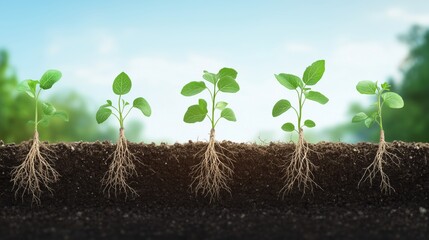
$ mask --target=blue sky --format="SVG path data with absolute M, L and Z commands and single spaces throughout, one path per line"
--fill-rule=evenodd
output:
M 321 129 L 349 120 L 348 107 L 351 102 L 363 100 L 355 90 L 355 84 L 360 80 L 384 80 L 391 76 L 401 79 L 398 67 L 408 51 L 397 39 L 398 35 L 407 31 L 412 24 L 429 25 L 429 1 L 311 1 L 234 1 L 125 1 L 18 1 L 2 1 L 0 21 L 0 46 L 10 51 L 13 63 L 22 79 L 39 77 L 46 69 L 57 68 L 63 72 L 63 80 L 55 89 L 60 92 L 71 89 L 79 91 L 90 99 L 94 110 L 108 98 L 112 98 L 111 83 L 119 72 L 126 71 L 134 81 L 134 87 L 129 97 L 145 96 L 152 105 L 153 117 L 142 120 L 145 125 L 145 139 L 152 141 L 166 140 L 171 141 L 203 140 L 208 138 L 209 122 L 191 125 L 181 122 L 186 107 L 196 102 L 198 98 L 185 98 L 179 94 L 182 86 L 189 81 L 200 80 L 203 69 L 214 72 L 225 66 L 236 68 L 239 73 L 237 80 L 241 85 L 241 91 L 234 95 L 220 95 L 223 99 L 229 101 L 238 118 L 236 123 L 224 122 L 219 125 L 217 138 L 238 141 L 252 141 L 267 132 L 271 140 L 285 139 L 280 127 L 286 121 L 294 120 L 291 113 L 275 119 L 271 117 L 272 106 L 278 99 L 294 97 L 293 93 L 281 87 L 272 74 L 283 72 L 301 75 L 307 65 L 318 59 L 326 59 L 326 74 L 315 89 L 325 93 L 330 99 L 328 105 L 307 104 L 308 117 L 314 119 Z M 137 112 L 132 118 L 141 119 Z

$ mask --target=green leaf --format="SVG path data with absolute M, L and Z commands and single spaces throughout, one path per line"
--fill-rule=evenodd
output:
M 283 124 L 281 127 L 281 129 L 287 132 L 291 132 L 295 130 L 295 127 L 293 123 L 288 122 L 288 123 Z
M 112 110 L 108 108 L 99 108 L 96 114 L 96 120 L 98 124 L 102 123 L 108 119 L 112 113 Z
M 367 94 L 371 95 L 376 93 L 377 87 L 376 83 L 371 81 L 361 81 L 357 84 L 356 88 L 359 93 L 363 94 Z
M 199 99 L 198 105 L 199 105 L 201 109 L 205 112 L 208 112 L 207 107 L 207 102 L 203 99 Z
M 124 95 L 126 94 L 131 90 L 132 84 L 131 80 L 127 74 L 123 72 L 121 72 L 115 79 L 112 86 L 113 90 L 113 92 L 117 95 Z
M 402 98 L 399 94 L 392 92 L 388 92 L 384 93 L 380 96 L 383 98 L 384 102 L 388 107 L 398 109 L 398 108 L 402 108 L 404 106 L 404 102 Z
M 315 85 L 322 77 L 324 73 L 325 69 L 325 61 L 323 60 L 318 60 L 308 67 L 306 69 L 303 75 L 303 80 L 305 84 L 310 85 Z
M 108 100 L 106 101 L 108 106 L 112 106 L 112 101 L 110 100 Z
M 222 68 L 218 73 L 217 75 L 219 79 L 220 79 L 227 76 L 233 78 L 231 79 L 236 79 L 237 75 L 237 71 L 231 68 Z
M 59 81 L 62 76 L 61 72 L 57 70 L 47 70 L 43 75 L 40 80 L 40 87 L 45 90 L 50 89 L 55 83 Z
M 321 104 L 326 104 L 329 100 L 328 98 L 321 93 L 316 91 L 308 91 L 310 92 L 306 93 L 306 98 L 310 100 L 315 101 Z
M 68 122 L 69 121 L 69 117 L 67 113 L 63 111 L 56 111 L 53 115 L 53 117 L 57 117 L 63 120 L 64 121 Z
M 274 106 L 272 112 L 272 116 L 275 117 L 279 116 L 291 108 L 291 104 L 288 100 L 282 99 L 283 100 L 279 100 Z
M 213 84 L 216 84 L 217 80 L 217 78 L 216 74 L 208 72 L 209 71 L 204 71 L 203 78 L 207 81 Z
M 130 105 L 129 104 L 129 102 L 128 102 L 123 99 L 122 98 L 123 107 Z
M 215 108 L 220 110 L 224 110 L 228 104 L 229 103 L 222 101 L 220 101 L 216 103 Z
M 390 90 L 391 85 L 386 82 L 382 84 L 381 85 L 381 86 L 383 90 L 388 90 L 386 91 Z
M 221 113 L 221 117 L 226 119 L 226 120 L 235 122 L 236 120 L 236 118 L 234 113 L 232 109 L 230 108 L 225 108 Z
M 302 86 L 302 80 L 298 77 L 294 75 L 290 74 L 281 73 L 277 75 L 275 75 L 275 76 L 279 83 L 289 89 L 292 90 L 296 89 L 298 86 Z
M 235 93 L 239 91 L 240 89 L 240 88 L 237 82 L 230 76 L 223 76 L 218 82 L 217 84 L 219 89 L 219 91 L 229 93 Z
M 46 116 L 44 116 L 38 121 L 38 125 L 44 126 L 45 127 L 49 125 L 50 120 L 52 116 L 44 115 Z
M 189 107 L 186 112 L 183 119 L 185 123 L 192 123 L 201 122 L 205 119 L 207 112 L 208 111 L 204 111 L 200 106 L 201 105 L 193 105 Z
M 26 80 L 22 82 L 17 86 L 17 90 L 21 92 L 24 92 L 31 97 L 34 98 L 36 94 L 36 87 L 38 83 L 39 85 L 39 81 L 33 80 Z
M 202 81 L 194 81 L 187 84 L 182 88 L 181 93 L 182 95 L 187 96 L 192 96 L 197 94 L 201 92 L 206 89 L 206 86 L 204 82 Z
M 42 109 L 44 114 L 50 116 L 54 115 L 56 111 L 55 107 L 49 103 L 42 103 Z
M 368 118 L 367 114 L 363 113 L 365 112 L 359 112 L 361 113 L 357 113 L 352 119 L 353 124 L 354 123 L 361 122 Z
M 316 126 L 316 125 L 314 121 L 307 119 L 309 120 L 305 120 L 304 122 L 304 125 L 309 128 L 312 128 Z
M 367 117 L 369 118 L 365 119 L 364 124 L 365 122 L 366 127 L 368 128 L 373 124 L 374 120 L 372 117 Z
M 137 97 L 133 102 L 133 107 L 137 108 L 137 109 L 141 110 L 141 111 L 144 115 L 148 117 L 151 116 L 151 108 L 149 104 L 144 98 L 140 97 Z

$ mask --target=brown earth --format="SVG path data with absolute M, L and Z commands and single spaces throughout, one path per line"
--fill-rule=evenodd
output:
M 379 178 L 372 187 L 368 183 L 356 188 L 364 169 L 372 161 L 378 146 L 370 143 L 349 144 L 321 142 L 310 146 L 315 151 L 310 158 L 318 166 L 314 172 L 315 180 L 322 188 L 304 196 L 297 190 L 282 199 L 278 193 L 282 187 L 282 171 L 280 167 L 294 148 L 294 144 L 279 144 L 259 145 L 222 142 L 222 146 L 229 150 L 225 153 L 234 159 L 234 175 L 230 185 L 232 194 L 224 193 L 220 202 L 210 204 L 208 199 L 195 195 L 189 187 L 192 180 L 190 174 L 192 166 L 198 163 L 200 157 L 194 156 L 205 147 L 206 143 L 193 143 L 168 145 L 142 144 L 130 144 L 130 149 L 145 165 L 137 164 L 138 176 L 129 180 L 140 196 L 133 199 L 107 199 L 102 193 L 100 181 L 108 167 L 108 158 L 114 150 L 114 145 L 107 142 L 59 144 L 50 144 L 49 148 L 56 153 L 55 167 L 61 175 L 60 181 L 53 185 L 54 193 L 45 192 L 42 197 L 42 206 L 31 206 L 29 199 L 15 198 L 10 180 L 10 170 L 24 157 L 30 146 L 29 142 L 18 145 L 0 145 L 0 239 L 76 239 L 111 238 L 131 239 L 141 237 L 155 239 L 163 238 L 210 239 L 395 239 L 429 239 L 429 144 L 396 142 L 390 144 L 391 151 L 399 157 L 399 166 L 392 164 L 385 168 L 396 191 L 390 195 L 381 194 L 378 186 Z

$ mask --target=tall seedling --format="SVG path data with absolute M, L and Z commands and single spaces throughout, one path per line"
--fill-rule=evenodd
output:
M 149 103 L 144 98 L 139 97 L 134 100 L 132 106 L 121 97 L 130 92 L 132 85 L 131 79 L 129 77 L 126 73 L 122 72 L 115 79 L 113 83 L 113 91 L 118 97 L 117 105 L 114 107 L 112 100 L 107 100 L 106 103 L 99 108 L 96 114 L 96 120 L 98 124 L 102 123 L 108 119 L 112 114 L 118 121 L 120 126 L 119 133 L 119 138 L 117 142 L 116 148 L 113 154 L 113 158 L 108 170 L 102 180 L 103 189 L 109 198 L 113 190 L 115 197 L 120 193 L 124 193 L 126 198 L 130 192 L 133 196 L 137 194 L 135 190 L 128 184 L 127 179 L 131 176 L 137 174 L 134 162 L 138 159 L 129 151 L 127 140 L 125 136 L 124 122 L 130 112 L 134 108 L 139 109 L 145 116 L 149 117 L 151 114 L 151 109 Z
M 272 112 L 272 117 L 277 117 L 292 108 L 297 118 L 297 125 L 295 126 L 292 122 L 288 122 L 282 125 L 281 129 L 287 132 L 297 132 L 299 137 L 290 162 L 284 165 L 285 171 L 284 180 L 285 178 L 285 184 L 281 191 L 283 195 L 287 192 L 291 191 L 296 184 L 303 193 L 308 189 L 312 192 L 314 185 L 317 185 L 313 179 L 314 177 L 312 172 L 315 166 L 309 159 L 309 147 L 304 138 L 303 127 L 312 128 L 316 126 L 315 121 L 308 119 L 303 121 L 303 107 L 307 100 L 311 100 L 321 104 L 325 104 L 330 100 L 320 92 L 310 90 L 312 85 L 313 86 L 321 80 L 325 70 L 325 60 L 318 60 L 305 69 L 302 80 L 297 76 L 291 74 L 281 73 L 275 76 L 279 83 L 288 89 L 296 92 L 298 100 L 298 106 L 296 107 L 292 106 L 289 100 L 283 99 L 279 100 L 274 106 Z
M 388 162 L 385 160 L 394 160 L 396 156 L 388 151 L 388 145 L 385 140 L 382 115 L 382 110 L 384 105 L 390 108 L 397 109 L 401 108 L 405 105 L 402 97 L 398 94 L 390 91 L 390 86 L 388 83 L 384 83 L 379 86 L 377 82 L 367 81 L 360 81 L 356 87 L 357 91 L 362 94 L 375 95 L 377 100 L 373 105 L 375 108 L 368 114 L 361 112 L 357 114 L 353 117 L 352 122 L 364 122 L 368 129 L 375 121 L 380 129 L 380 139 L 377 152 L 373 161 L 365 170 L 364 174 L 359 182 L 358 186 L 364 181 L 369 180 L 371 185 L 378 172 L 381 176 L 380 190 L 384 193 L 390 193 L 393 188 L 391 187 L 389 178 L 382 168 Z
M 230 159 L 216 150 L 216 145 L 221 148 L 220 144 L 216 144 L 215 137 L 215 129 L 220 119 L 225 119 L 229 121 L 236 121 L 235 115 L 232 109 L 227 107 L 228 103 L 216 100 L 220 92 L 229 93 L 235 93 L 239 91 L 239 86 L 236 81 L 237 73 L 233 68 L 223 68 L 216 74 L 204 71 L 203 78 L 209 83 L 208 87 L 204 81 L 194 81 L 187 84 L 182 89 L 181 94 L 185 96 L 193 96 L 207 90 L 210 95 L 210 109 L 209 111 L 207 101 L 203 99 L 199 99 L 197 104 L 189 107 L 184 116 L 184 122 L 189 123 L 201 122 L 208 117 L 211 126 L 209 142 L 200 163 L 193 167 L 193 172 L 194 180 L 192 184 L 196 193 L 200 192 L 205 196 L 209 196 L 211 201 L 219 199 L 221 189 L 223 189 L 229 192 L 230 189 L 227 183 L 233 172 Z M 216 110 L 220 111 L 220 115 L 216 116 Z M 221 159 L 223 156 L 223 162 Z
M 13 168 L 11 173 L 12 177 L 12 180 L 16 196 L 22 189 L 22 193 L 21 197 L 23 198 L 25 194 L 30 194 L 32 197 L 32 203 L 40 204 L 40 197 L 43 189 L 47 189 L 48 191 L 52 192 L 51 184 L 55 182 L 59 179 L 59 174 L 53 167 L 51 151 L 45 144 L 39 140 L 38 125 L 47 125 L 52 117 L 58 117 L 68 122 L 68 115 L 64 112 L 56 110 L 54 106 L 46 102 L 41 102 L 39 98 L 42 91 L 50 89 L 62 76 L 61 72 L 56 70 L 48 70 L 43 75 L 40 80 L 25 80 L 18 86 L 18 90 L 25 93 L 29 96 L 34 99 L 35 105 L 35 112 L 34 121 L 28 122 L 34 126 L 34 136 L 30 150 L 21 164 Z M 39 119 L 39 110 L 41 106 L 42 114 Z

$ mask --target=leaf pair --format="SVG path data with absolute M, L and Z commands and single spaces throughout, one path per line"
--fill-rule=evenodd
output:
M 26 80 L 22 82 L 18 85 L 18 90 L 25 93 L 32 98 L 37 102 L 39 102 L 38 98 L 41 90 L 47 90 L 51 88 L 57 82 L 61 79 L 62 75 L 60 71 L 51 69 L 45 72 L 39 80 Z M 65 121 L 69 121 L 68 114 L 63 111 L 57 111 L 55 107 L 51 104 L 43 101 L 42 106 L 43 117 L 39 120 L 38 120 L 36 124 L 42 124 L 47 125 L 53 117 L 57 117 Z M 29 123 L 34 124 L 34 121 L 29 121 Z M 37 86 L 39 86 L 39 91 L 37 91 Z M 37 111 L 35 114 L 38 115 Z
M 230 68 L 223 68 L 216 74 L 211 73 L 204 70 L 203 78 L 214 85 L 217 85 L 217 90 L 222 92 L 229 93 L 235 93 L 239 91 L 240 87 L 236 81 L 237 73 L 234 69 Z M 193 96 L 200 93 L 206 89 L 207 89 L 205 82 L 201 81 L 192 81 L 184 86 L 182 89 L 181 94 L 185 96 Z
M 390 91 L 390 84 L 386 83 L 381 84 L 381 87 L 377 86 L 377 82 L 367 81 L 360 81 L 356 87 L 357 91 L 362 94 L 372 95 L 376 95 L 377 99 L 375 106 L 377 107 L 377 111 L 372 113 L 368 115 L 363 112 L 361 112 L 355 115 L 351 121 L 355 123 L 364 121 L 365 125 L 369 128 L 372 124 L 372 123 L 377 122 L 381 126 L 381 111 L 384 104 L 386 104 L 389 108 L 396 109 L 403 108 L 404 104 L 402 97 L 398 94 Z
M 41 89 L 46 90 L 50 89 L 53 85 L 61 79 L 62 75 L 60 71 L 56 70 L 47 70 L 42 76 L 40 80 L 27 80 L 23 81 L 19 86 L 18 84 L 18 90 L 22 92 L 24 92 L 31 97 L 34 98 L 36 97 L 36 93 L 37 85 L 39 85 Z
M 131 109 L 130 107 L 126 113 L 126 107 L 130 104 L 122 98 L 122 95 L 129 93 L 132 87 L 132 83 L 131 80 L 127 74 L 122 71 L 115 79 L 113 83 L 112 88 L 114 93 L 119 96 L 118 103 L 117 107 L 113 106 L 112 101 L 107 99 L 106 103 L 99 108 L 96 114 L 96 120 L 98 124 L 102 123 L 108 119 L 112 114 L 119 120 L 121 127 L 123 127 L 123 122 L 128 115 L 132 108 L 139 109 L 145 116 L 149 117 L 152 113 L 151 108 L 148 102 L 143 97 L 139 97 L 134 100 Z M 113 113 L 112 109 L 117 112 Z
M 298 108 L 293 108 L 289 100 L 283 99 L 279 100 L 274 106 L 272 112 L 272 117 L 277 117 L 286 112 L 292 108 L 295 112 L 300 121 L 302 114 L 302 108 L 306 99 L 317 102 L 321 104 L 325 104 L 330 100 L 321 93 L 316 91 L 312 91 L 310 86 L 317 84 L 321 79 L 324 73 L 325 69 L 325 60 L 318 60 L 306 68 L 303 75 L 302 79 L 292 74 L 282 73 L 275 75 L 278 82 L 289 90 L 293 90 L 297 91 L 299 104 Z M 296 130 L 295 125 L 289 122 L 282 125 L 282 130 L 289 132 Z M 304 126 L 311 128 L 316 126 L 315 121 L 309 120 L 304 120 Z M 301 127 L 301 123 L 299 121 L 297 126 Z
M 206 90 L 210 93 L 212 105 L 212 117 L 208 116 L 208 104 L 204 99 L 199 99 L 198 104 L 188 107 L 183 119 L 186 123 L 202 122 L 207 116 L 209 117 L 210 120 L 212 122 L 212 127 L 214 127 L 220 118 L 223 118 L 230 121 L 237 121 L 233 110 L 231 108 L 227 108 L 228 103 L 223 101 L 216 102 L 216 97 L 219 92 L 234 93 L 238 92 L 240 88 L 237 82 L 236 82 L 237 72 L 232 68 L 222 68 L 217 74 L 206 71 L 203 73 L 203 79 L 212 84 L 212 86 L 208 87 L 204 81 L 193 81 L 185 85 L 184 87 L 182 88 L 181 93 L 183 96 L 194 96 Z M 215 121 L 213 114 L 215 109 L 220 110 L 221 112 L 219 119 Z

